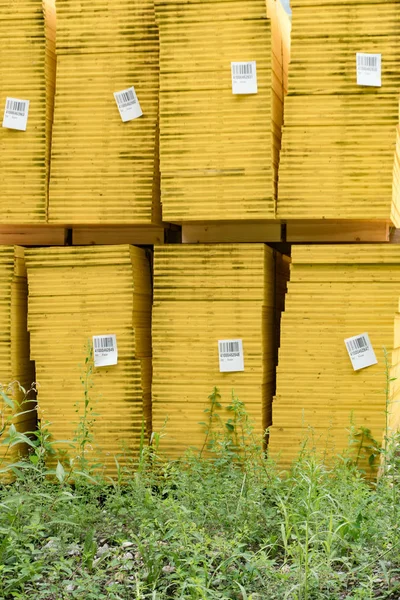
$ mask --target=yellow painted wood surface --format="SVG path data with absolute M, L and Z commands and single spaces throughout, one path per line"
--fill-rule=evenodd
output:
M 393 351 L 391 357 L 391 370 L 390 374 L 391 378 L 389 391 L 390 390 L 389 398 L 390 402 L 388 413 L 388 439 L 387 441 L 390 445 L 395 435 L 396 437 L 400 429 L 400 301 L 394 320 L 394 334 Z M 389 450 L 393 451 L 393 445 Z
M 15 424 L 17 430 L 21 432 L 31 431 L 35 428 L 36 416 L 32 403 L 24 403 L 24 395 L 18 384 L 24 387 L 28 390 L 34 381 L 34 369 L 29 357 L 29 338 L 27 330 L 27 284 L 23 248 L 8 246 L 0 246 L 0 287 L 1 291 L 0 306 L 0 381 L 1 387 L 15 403 L 15 411 L 8 407 L 0 398 L 0 429 L 8 422 Z M 11 448 L 1 444 L 0 449 L 0 468 L 3 468 L 15 460 L 20 453 L 27 450 L 23 446 L 17 445 Z M 4 438 L 8 433 L 8 424 L 3 434 Z
M 265 2 L 261 0 L 247 0 L 188 2 L 178 0 L 156 1 L 156 13 L 160 34 L 160 159 L 163 220 L 176 223 L 198 221 L 268 219 L 275 219 L 276 181 L 280 146 L 283 98 L 285 93 L 289 43 L 288 39 L 289 21 L 275 0 L 268 1 L 268 16 Z M 254 95 L 233 96 L 231 82 L 231 61 L 253 61 L 257 63 L 258 93 Z
M 27 259 L 29 286 L 29 313 L 28 324 L 31 337 L 31 356 L 36 362 L 36 376 L 39 383 L 39 414 L 42 420 L 50 422 L 49 428 L 55 440 L 73 440 L 83 412 L 84 390 L 81 379 L 85 377 L 85 361 L 88 357 L 93 335 L 116 334 L 118 350 L 118 365 L 94 369 L 89 388 L 90 407 L 95 415 L 92 431 L 94 438 L 88 457 L 105 465 L 108 473 L 114 473 L 116 468 L 114 458 L 117 454 L 121 467 L 129 464 L 129 460 L 136 459 L 143 418 L 151 428 L 150 400 L 151 364 L 150 320 L 151 316 L 151 289 L 149 264 L 144 250 L 131 246 L 95 246 L 97 247 L 50 248 L 27 251 Z
M 158 144 L 159 42 L 152 0 L 132 2 L 125 0 L 93 0 L 75 1 L 57 0 L 57 75 L 50 192 L 49 219 L 50 223 L 77 224 L 150 224 L 160 222 Z M 113 93 L 134 86 L 144 115 L 129 122 L 122 122 Z
M 245 405 L 254 426 L 256 436 L 261 437 L 271 420 L 271 396 L 273 387 L 276 346 L 276 310 L 278 306 L 275 296 L 275 252 L 262 244 L 185 245 L 183 246 L 162 246 L 155 248 L 153 326 L 153 431 L 162 432 L 161 450 L 171 457 L 181 456 L 190 446 L 201 448 L 205 438 L 204 427 L 199 423 L 208 419 L 203 410 L 210 406 L 208 397 L 215 385 L 220 389 L 224 406 L 230 404 L 233 391 Z M 218 339 L 243 339 L 245 371 L 232 373 L 219 373 Z M 227 420 L 231 415 L 226 411 L 220 411 L 223 419 Z M 285 269 L 278 267 L 280 273 Z
M 55 74 L 55 65 L 54 42 L 55 37 L 54 0 L 18 0 L 17 6 L 15 2 L 0 2 L 0 113 L 2 121 L 7 97 L 11 97 L 30 101 L 27 131 L 19 131 L 0 127 L 0 211 L 2 223 L 15 224 L 44 223 L 47 218 L 47 198 Z
M 400 226 L 399 205 L 399 157 L 398 138 L 400 71 L 400 47 L 398 36 L 400 5 L 396 2 L 350 2 L 330 3 L 323 0 L 301 2 L 294 0 L 293 5 L 291 59 L 289 71 L 289 90 L 286 99 L 279 178 L 278 217 L 284 219 L 362 219 L 392 221 L 396 226 Z M 356 85 L 356 52 L 382 54 L 382 88 Z
M 400 247 L 379 244 L 363 245 L 346 245 L 298 246 L 293 247 L 291 275 L 281 327 L 281 343 L 277 373 L 277 390 L 273 405 L 273 425 L 271 429 L 269 449 L 272 456 L 280 459 L 280 464 L 286 468 L 299 453 L 301 443 L 308 438 L 308 447 L 315 447 L 331 456 L 348 449 L 351 425 L 358 431 L 361 426 L 370 429 L 374 438 L 381 444 L 385 427 L 385 371 L 384 348 L 391 354 L 394 341 L 394 318 L 398 307 L 400 276 Z M 354 372 L 343 340 L 364 333 L 368 333 L 379 364 Z

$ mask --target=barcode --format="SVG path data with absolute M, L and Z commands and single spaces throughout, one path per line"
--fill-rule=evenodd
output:
M 232 67 L 233 75 L 252 75 L 253 71 L 253 67 L 252 63 L 243 63 L 239 64 L 232 64 Z
M 358 66 L 361 67 L 366 67 L 376 69 L 378 65 L 378 57 L 373 55 L 366 55 L 358 54 L 357 57 Z
M 220 355 L 223 355 L 229 353 L 239 353 L 240 351 L 240 346 L 238 341 L 229 341 L 225 342 L 220 342 L 219 345 Z
M 123 108 L 131 105 L 136 104 L 136 100 L 135 95 L 132 89 L 127 89 L 127 90 L 120 92 L 116 93 L 115 96 L 119 107 Z
M 26 111 L 26 107 L 27 103 L 23 101 L 19 101 L 15 100 L 7 99 L 6 104 L 6 109 L 8 113 L 24 116 Z
M 348 340 L 346 343 L 348 350 L 352 353 L 356 352 L 358 353 L 364 351 L 368 349 L 368 344 L 364 336 L 359 337 L 352 340 Z
M 95 350 L 112 349 L 113 349 L 114 345 L 112 337 L 95 337 L 94 340 L 94 346 Z

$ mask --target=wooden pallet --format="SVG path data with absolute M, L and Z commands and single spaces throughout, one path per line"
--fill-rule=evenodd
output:
M 290 221 L 283 225 L 279 222 L 267 221 L 182 223 L 182 240 L 179 226 L 166 224 L 145 226 L 104 226 L 88 225 L 82 226 L 26 225 L 0 225 L 0 245 L 43 246 L 128 244 L 139 245 L 158 245 L 166 243 L 226 243 L 250 243 L 265 242 L 276 243 L 284 241 L 291 243 L 332 243 L 383 242 L 400 243 L 400 230 L 393 229 L 389 222 L 323 220 L 317 221 Z
M 391 223 L 383 221 L 367 221 L 325 220 L 305 220 L 303 221 L 288 221 L 283 224 L 278 221 L 219 222 L 187 223 L 182 223 L 182 243 L 234 243 L 277 242 L 286 241 L 290 243 L 337 243 L 388 242 Z
M 0 225 L 0 245 L 43 246 L 88 245 L 111 245 L 122 244 L 145 245 L 158 245 L 163 244 L 167 241 L 179 241 L 180 232 L 178 227 L 166 225 L 134 226 L 56 226 L 44 224 L 45 225 Z
M 389 238 L 390 243 L 395 244 L 400 244 L 400 229 L 397 229 L 393 227 L 392 229 L 391 227 Z
M 214 222 L 210 221 L 205 223 L 182 223 L 182 243 L 246 243 L 269 242 L 282 242 L 282 228 L 280 222 L 272 221 L 260 221 Z
M 311 243 L 316 242 L 320 243 L 359 242 L 388 242 L 391 224 L 384 221 L 358 221 L 336 220 L 316 220 L 308 221 L 286 221 L 286 241 L 293 243 Z
M 76 226 L 72 228 L 72 245 L 82 246 L 85 245 L 114 245 L 121 244 L 144 245 L 159 245 L 165 243 L 166 231 L 169 227 L 160 225 L 154 225 L 150 226 Z
M 66 244 L 68 239 L 68 229 L 64 227 L 48 225 L 0 225 L 0 245 L 7 245 L 36 246 L 62 246 Z

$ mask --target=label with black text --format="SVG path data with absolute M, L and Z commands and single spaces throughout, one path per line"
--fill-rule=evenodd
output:
M 357 79 L 357 85 L 373 87 L 381 87 L 381 54 L 377 54 L 357 53 L 356 57 Z
M 234 94 L 257 94 L 258 90 L 257 79 L 256 61 L 251 61 L 247 62 L 231 62 L 232 92 Z
M 7 97 L 6 100 L 4 113 L 2 127 L 4 128 L 13 129 L 21 131 L 26 131 L 28 118 L 29 108 L 30 101 L 15 98 Z
M 377 364 L 377 360 L 369 337 L 368 333 L 364 333 L 344 340 L 349 356 L 353 366 L 354 370 L 358 370 Z
M 133 86 L 124 90 L 118 92 L 114 92 L 114 97 L 117 104 L 120 115 L 123 122 L 127 122 L 133 120 L 142 116 L 143 114 L 140 104 Z
M 244 371 L 244 365 L 243 344 L 241 339 L 234 340 L 218 340 L 219 360 L 220 372 L 231 372 Z
M 93 336 L 93 342 L 94 364 L 95 367 L 100 367 L 116 365 L 118 361 L 118 355 L 116 335 L 114 334 L 105 334 L 101 335 Z

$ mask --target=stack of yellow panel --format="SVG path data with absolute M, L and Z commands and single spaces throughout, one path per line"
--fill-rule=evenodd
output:
M 287 291 L 287 286 L 290 273 L 290 258 L 283 254 L 276 252 L 276 277 L 275 302 L 276 306 L 275 310 L 276 322 L 276 349 L 278 349 L 280 344 L 281 315 L 284 310 Z
M 156 14 L 160 32 L 160 148 L 161 194 L 164 220 L 174 222 L 220 220 L 275 219 L 276 182 L 280 148 L 282 115 L 289 50 L 289 21 L 278 1 L 269 0 L 267 13 L 265 0 L 207 0 L 200 2 L 181 0 L 156 0 Z M 232 94 L 231 62 L 256 61 L 258 93 L 243 95 Z
M 19 432 L 31 431 L 35 428 L 36 415 L 31 404 L 24 404 L 24 395 L 18 384 L 28 389 L 34 381 L 34 369 L 29 357 L 29 338 L 27 328 L 27 286 L 23 248 L 0 246 L 0 383 L 2 388 L 15 403 L 15 411 L 0 398 L 0 430 L 8 422 L 13 422 Z M 5 446 L 0 446 L 0 469 L 13 460 L 22 448 L 18 445 L 9 449 Z M 14 415 L 18 415 L 10 421 L 8 420 Z M 6 435 L 8 431 L 8 426 L 3 434 Z M 12 384 L 8 392 L 8 386 Z
M 391 221 L 400 227 L 399 166 L 400 149 L 396 147 L 399 116 L 398 94 L 400 87 L 400 48 L 398 40 L 398 25 L 400 17 L 400 3 L 394 2 L 343 0 L 339 3 L 332 0 L 294 0 L 292 4 L 293 16 L 292 22 L 291 61 L 289 71 L 289 91 L 286 99 L 279 181 L 278 217 L 285 219 L 362 219 Z M 371 87 L 357 84 L 356 53 L 381 54 L 381 87 Z
M 361 427 L 369 429 L 373 438 L 381 443 L 385 425 L 385 347 L 390 357 L 393 344 L 394 316 L 398 306 L 400 278 L 400 247 L 393 245 L 346 245 L 328 246 L 302 246 L 293 248 L 291 275 L 285 309 L 282 318 L 276 397 L 273 404 L 273 424 L 270 437 L 270 452 L 275 458 L 280 456 L 281 465 L 287 467 L 299 452 L 301 443 L 307 438 L 310 446 L 330 455 L 344 451 L 348 446 L 351 426 L 359 433 Z M 344 340 L 365 334 L 369 336 L 378 364 L 354 371 Z
M 399 300 L 394 322 L 394 333 L 393 350 L 391 358 L 391 370 L 390 375 L 391 379 L 390 384 L 388 419 L 388 430 L 387 435 L 389 440 L 391 440 L 393 435 L 397 437 L 400 429 L 400 302 Z
M 27 252 L 29 295 L 28 325 L 31 335 L 31 357 L 35 360 L 37 379 L 40 385 L 39 396 L 39 416 L 52 424 L 49 427 L 55 439 L 74 441 L 84 414 L 84 396 L 86 372 L 85 360 L 91 354 L 92 336 L 116 336 L 118 362 L 115 366 L 96 367 L 89 378 L 89 421 L 95 421 L 89 428 L 94 437 L 91 455 L 107 467 L 110 474 L 115 468 L 114 455 L 120 455 L 119 462 L 123 467 L 137 450 L 144 417 L 150 429 L 151 343 L 150 339 L 151 289 L 149 264 L 144 250 L 130 246 L 87 247 L 35 249 Z M 93 365 L 91 358 L 87 365 Z
M 226 406 L 230 403 L 233 391 L 245 405 L 257 436 L 261 436 L 271 422 L 271 406 L 275 359 L 275 266 L 274 251 L 262 244 L 222 244 L 218 245 L 192 245 L 159 247 L 155 248 L 153 327 L 153 430 L 159 432 L 167 418 L 165 433 L 161 440 L 161 448 L 169 457 L 178 457 L 190 446 L 201 448 L 205 438 L 204 428 L 200 423 L 208 420 L 203 410 L 211 406 L 208 397 L 215 385 L 222 395 L 222 403 Z M 218 341 L 242 340 L 244 357 L 244 371 L 220 373 Z M 221 418 L 228 420 L 233 415 L 219 410 Z
M 0 206 L 1 220 L 3 224 L 17 224 L 44 223 L 47 218 L 47 199 L 55 73 L 54 50 L 55 24 L 54 13 L 54 0 L 19 0 L 18 2 L 0 1 L 0 102 L 1 120 L 6 104 L 7 98 L 30 102 L 26 131 L 0 127 Z M 20 105 L 13 105 L 12 110 L 20 110 Z
M 57 0 L 57 80 L 52 155 L 49 214 L 49 222 L 64 224 L 152 224 L 160 221 L 158 147 L 157 132 L 159 83 L 158 70 L 158 36 L 152 0 Z M 122 121 L 113 93 L 126 90 L 133 85 L 144 115 L 127 122 Z

